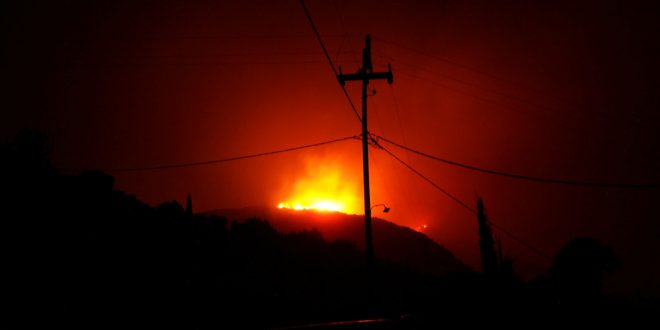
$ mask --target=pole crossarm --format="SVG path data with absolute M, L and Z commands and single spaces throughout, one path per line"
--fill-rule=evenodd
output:
M 387 65 L 389 66 L 389 72 L 369 72 L 365 74 L 364 72 L 360 72 L 352 74 L 346 74 L 340 73 L 337 77 L 341 85 L 344 86 L 346 81 L 365 80 L 378 80 L 380 79 L 387 80 L 389 84 L 393 84 L 393 75 L 391 71 L 391 65 Z

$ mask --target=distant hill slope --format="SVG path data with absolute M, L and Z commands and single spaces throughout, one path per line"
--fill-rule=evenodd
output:
M 374 249 L 377 258 L 387 262 L 410 268 L 420 272 L 442 275 L 450 272 L 470 270 L 448 250 L 435 242 L 425 235 L 406 227 L 400 226 L 385 220 L 374 218 L 373 229 Z M 255 217 L 269 221 L 277 230 L 283 233 L 315 229 L 319 230 L 327 241 L 344 240 L 353 241 L 360 250 L 364 252 L 364 217 L 360 215 L 351 215 L 335 212 L 298 211 L 265 207 L 247 207 L 249 208 L 212 210 L 204 213 L 226 217 L 229 221 L 240 221 Z

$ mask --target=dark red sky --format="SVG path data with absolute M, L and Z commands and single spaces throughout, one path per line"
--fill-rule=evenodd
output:
M 56 1 L 3 3 L 2 138 L 6 139 L 25 126 L 49 133 L 56 165 L 63 168 L 107 168 L 148 166 L 207 160 L 273 150 L 358 134 L 360 128 L 329 68 L 298 1 Z M 615 182 L 660 182 L 660 152 L 659 77 L 658 7 L 614 1 L 581 2 L 531 1 L 468 4 L 463 1 L 307 1 L 333 60 L 347 72 L 356 71 L 365 33 L 371 33 L 376 70 L 391 62 L 396 83 L 375 82 L 376 95 L 369 98 L 371 131 L 410 146 L 452 160 L 510 172 L 564 179 Z M 637 286 L 658 292 L 658 216 L 655 209 L 660 202 L 659 191 L 571 187 L 513 181 L 454 168 L 391 149 L 444 188 L 470 204 L 483 195 L 491 219 L 552 255 L 573 236 L 590 235 L 611 243 L 624 260 L 626 288 Z M 152 204 L 193 195 L 197 210 L 254 205 L 274 205 L 288 197 L 296 181 L 322 164 L 336 164 L 346 182 L 361 189 L 360 145 L 354 140 L 303 151 L 217 165 L 174 170 L 116 174 L 117 186 Z M 469 213 L 378 150 L 372 149 L 372 201 L 392 207 L 386 219 L 413 227 L 428 224 L 427 233 L 472 265 L 478 265 L 476 222 Z M 549 263 L 503 236 L 522 272 L 531 275 L 545 270 Z M 359 105 L 359 84 L 348 84 L 353 100 Z

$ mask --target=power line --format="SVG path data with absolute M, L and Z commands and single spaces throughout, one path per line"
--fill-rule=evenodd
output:
M 467 210 L 471 213 L 476 215 L 479 212 L 437 184 L 426 176 L 385 148 L 376 142 L 374 142 L 378 148 L 382 150 L 395 159 L 418 176 Z M 546 253 L 535 247 L 516 235 L 512 233 L 502 226 L 488 219 L 489 224 L 514 240 L 531 251 L 548 260 L 552 260 L 552 258 Z
M 259 157 L 294 151 L 343 141 L 353 139 L 359 139 L 359 136 L 349 136 L 341 138 L 305 145 L 283 149 L 254 154 L 211 160 L 164 165 L 160 165 L 145 167 L 122 168 L 106 169 L 100 169 L 98 170 L 111 173 L 126 172 L 135 172 L 157 170 L 161 170 L 208 165 L 214 164 Z
M 342 31 L 344 36 L 341 40 L 347 40 L 348 45 L 351 52 L 353 56 L 353 62 L 359 66 L 360 62 L 355 50 L 353 46 L 351 41 L 351 37 L 347 32 L 346 28 L 345 21 L 342 14 L 340 9 L 337 4 L 336 1 L 333 0 L 331 1 L 336 11 L 340 21 Z
M 193 35 L 187 35 L 177 36 L 131 35 L 130 38 L 118 37 L 97 37 L 95 36 L 93 40 L 88 38 L 59 38 L 52 42 L 58 42 L 64 45 L 76 44 L 81 43 L 86 44 L 95 41 L 117 42 L 138 41 L 142 42 L 151 41 L 166 41 L 168 42 L 182 40 L 199 40 L 203 41 L 212 40 L 220 40 L 224 41 L 233 40 L 273 40 L 278 41 L 284 39 L 294 40 L 297 39 L 305 39 L 309 38 L 309 34 L 273 34 L 269 35 L 265 34 L 237 35 L 202 35 L 197 34 Z M 326 33 L 324 37 L 336 39 L 345 38 L 346 34 L 336 34 Z M 32 40 L 23 38 L 17 39 L 15 41 L 28 42 Z M 348 37 L 359 38 L 363 36 L 355 34 Z
M 527 103 L 538 109 L 543 109 L 544 107 L 531 103 L 522 99 L 517 99 L 506 95 L 496 91 L 483 88 L 473 84 L 465 82 L 460 85 L 456 85 L 443 82 L 418 75 L 411 72 L 404 68 L 399 68 L 397 72 L 410 77 L 428 82 L 435 86 L 468 96 L 476 100 L 482 101 L 498 107 L 507 111 L 514 111 L 519 114 L 527 116 L 540 116 L 543 118 L 552 118 L 554 123 L 564 123 L 563 126 L 567 126 L 566 121 L 564 121 L 562 117 L 553 112 L 527 111 L 518 111 L 517 106 L 511 106 L 507 100 L 510 99 L 520 104 Z M 482 93 L 482 94 L 471 92 L 470 89 L 460 88 L 456 86 L 471 86 L 484 89 L 488 93 Z M 568 112 L 566 113 L 573 117 L 582 117 L 580 116 L 575 116 L 573 112 Z M 487 97 L 484 95 L 490 95 L 495 97 Z M 551 110 L 551 108 L 544 108 L 546 109 Z M 400 63 L 405 66 L 405 63 Z
M 403 67 L 397 70 L 402 74 L 411 77 L 415 79 L 429 82 L 433 85 L 444 89 L 448 89 L 467 96 L 496 106 L 507 111 L 514 111 L 519 114 L 530 116 L 545 118 L 551 118 L 554 124 L 559 124 L 565 127 L 570 127 L 577 123 L 566 121 L 564 117 L 569 116 L 579 120 L 593 122 L 596 118 L 601 125 L 608 125 L 604 117 L 597 115 L 596 117 L 584 115 L 580 112 L 573 111 L 558 113 L 554 107 L 541 104 L 526 98 L 507 93 L 494 89 L 436 72 L 420 66 L 399 61 L 387 56 L 380 56 L 400 63 Z M 456 82 L 459 84 L 450 84 L 437 79 L 433 79 L 415 74 L 405 68 L 405 66 L 430 73 L 442 79 L 448 79 Z M 524 109 L 547 110 L 545 111 L 520 111 L 519 106 L 529 106 Z M 470 87 L 483 90 L 485 93 L 478 93 L 472 92 Z
M 546 259 L 552 261 L 553 259 L 551 256 L 535 247 L 516 235 L 512 233 L 500 225 L 488 219 L 489 224 L 498 230 L 511 238 L 523 246 L 529 249 L 529 250 Z
M 476 210 L 475 210 L 470 206 L 456 197 L 452 194 L 443 188 L 438 185 L 413 167 L 385 148 L 380 145 L 377 145 L 378 148 L 384 151 L 389 155 L 406 167 L 421 178 L 428 182 L 430 184 L 448 197 L 453 200 L 467 210 L 472 213 L 477 214 Z
M 557 184 L 564 185 L 583 186 L 605 188 L 623 188 L 646 189 L 660 188 L 660 184 L 654 183 L 616 183 L 573 180 L 566 180 L 541 177 L 537 177 L 519 174 L 494 170 L 465 164 L 443 158 L 419 151 L 393 141 L 381 136 L 373 135 L 378 139 L 386 142 L 397 147 L 422 156 L 451 165 L 474 171 L 515 179 L 543 183 Z
M 332 70 L 335 77 L 337 77 L 339 74 L 334 64 L 328 51 L 325 46 L 316 26 L 310 13 L 307 7 L 304 2 L 304 0 L 300 0 L 301 5 L 318 41 Z M 359 122 L 362 121 L 360 116 L 345 87 L 340 84 L 342 90 Z
M 87 68 L 131 68 L 135 67 L 139 68 L 148 67 L 152 68 L 161 67 L 216 67 L 239 65 L 266 65 L 270 66 L 275 65 L 291 65 L 314 64 L 323 63 L 318 60 L 260 60 L 232 60 L 230 61 L 170 61 L 166 62 L 142 61 L 123 61 L 125 62 L 114 61 L 90 63 L 91 62 L 69 63 L 62 64 L 62 67 Z
M 531 86 L 503 78 L 468 65 L 453 61 L 445 57 L 423 52 L 417 49 L 410 47 L 378 37 L 373 38 L 404 50 L 424 56 L 447 63 L 451 65 L 489 78 L 500 83 L 503 83 L 518 88 L 522 88 L 537 94 L 547 95 L 547 93 L 531 87 Z M 549 95 L 549 96 L 562 105 L 567 105 L 577 107 L 577 105 L 570 103 L 567 104 L 565 100 Z
M 389 89 L 390 90 L 394 103 L 394 107 L 400 133 L 402 139 L 405 144 L 406 142 L 406 138 L 404 132 L 403 126 L 400 114 L 400 106 L 393 88 L 390 84 Z
M 497 95 L 503 98 L 509 99 L 522 104 L 526 104 L 536 108 L 550 111 L 554 110 L 553 108 L 542 104 L 536 103 L 527 99 L 492 88 L 471 82 L 433 70 L 429 68 L 422 66 L 395 59 L 389 56 L 380 56 L 382 57 L 411 68 L 427 72 L 441 78 L 450 80 L 464 85 L 483 90 L 485 92 Z M 421 80 L 425 78 L 417 77 Z M 470 94 L 468 94 L 474 96 L 476 95 Z
M 585 106 L 572 101 L 553 95 L 535 88 L 527 84 L 505 79 L 496 75 L 491 74 L 468 65 L 462 64 L 443 57 L 423 52 L 411 47 L 404 46 L 400 44 L 377 37 L 374 37 L 374 39 L 411 52 L 444 62 L 471 72 L 487 77 L 496 82 L 500 85 L 504 84 L 514 88 L 526 90 L 538 96 L 543 95 L 554 100 L 555 106 L 538 103 L 530 99 L 509 93 L 502 92 L 496 89 L 484 87 L 477 84 L 471 83 L 413 64 L 407 64 L 391 57 L 386 57 L 389 59 L 405 66 L 416 67 L 421 70 L 459 82 L 468 85 L 483 89 L 501 97 L 510 99 L 518 103 L 530 105 L 533 107 L 544 110 L 553 110 L 548 114 L 554 114 L 557 109 L 569 107 L 579 110 Z M 607 116 L 603 116 L 603 112 L 592 113 L 588 115 L 584 115 L 582 111 L 564 111 L 562 115 L 592 122 L 596 119 L 604 124 L 611 119 Z M 451 88 L 448 85 L 444 87 L 490 102 L 484 98 L 480 97 L 475 94 L 466 93 L 455 88 Z M 418 79 L 429 80 L 410 74 L 408 75 Z M 561 117 L 555 117 L 561 120 Z

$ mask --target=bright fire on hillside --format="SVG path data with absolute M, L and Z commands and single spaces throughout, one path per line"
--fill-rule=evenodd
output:
M 306 174 L 295 182 L 288 197 L 278 204 L 277 207 L 282 209 L 303 210 L 313 210 L 325 212 L 339 212 L 351 214 L 361 213 L 359 194 L 357 189 L 353 182 L 342 175 L 339 165 L 328 162 L 318 162 L 319 164 L 308 164 Z
M 290 204 L 288 203 L 282 203 L 278 204 L 278 208 L 283 208 L 297 210 L 311 210 L 326 211 L 343 212 L 344 208 L 344 205 L 340 203 L 332 201 L 318 201 L 308 205 L 302 205 L 299 203 Z

